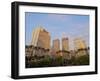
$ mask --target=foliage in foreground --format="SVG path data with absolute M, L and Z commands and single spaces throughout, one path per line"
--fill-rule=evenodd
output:
M 61 56 L 53 58 L 49 56 L 46 56 L 42 58 L 35 56 L 36 57 L 26 58 L 26 68 L 30 68 L 39 67 L 49 67 L 62 66 L 72 66 L 79 65 L 77 66 L 82 65 L 89 65 L 89 55 L 83 55 L 85 56 L 81 56 L 76 58 L 77 57 L 73 57 L 70 59 L 65 59 Z

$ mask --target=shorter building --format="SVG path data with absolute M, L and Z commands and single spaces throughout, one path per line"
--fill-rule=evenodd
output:
M 35 47 L 31 45 L 30 46 L 26 46 L 25 49 L 25 50 L 26 57 L 30 57 L 39 56 L 37 57 L 41 56 L 40 57 L 42 56 L 49 55 L 49 49 L 39 48 L 41 47 Z
M 29 45 L 25 46 L 25 51 L 26 57 L 31 57 L 33 53 L 33 46 L 32 45 Z
M 65 51 L 61 50 L 57 52 L 58 57 L 59 56 L 60 56 L 64 57 L 62 58 L 67 60 L 71 59 L 71 56 L 69 51 Z
M 70 57 L 72 58 L 76 56 L 76 51 L 74 50 L 70 50 Z

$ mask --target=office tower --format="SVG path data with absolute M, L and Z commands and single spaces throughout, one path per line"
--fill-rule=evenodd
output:
M 47 54 L 47 53 L 50 49 L 50 36 L 49 32 L 47 32 L 44 28 L 40 27 L 37 27 L 37 28 L 33 30 L 32 34 L 32 38 L 31 45 L 34 46 L 33 52 L 33 56 L 34 55 L 42 56 L 43 54 Z
M 84 55 L 87 55 L 88 54 L 86 49 L 87 47 L 85 41 L 80 38 L 76 38 L 78 39 L 75 39 L 74 43 L 75 43 L 76 57 L 79 57 Z
M 84 49 L 87 48 L 85 41 L 80 38 L 78 38 L 74 40 L 75 48 L 76 50 L 80 49 Z
M 68 38 L 62 38 L 62 50 L 67 51 L 69 51 L 69 42 Z
M 49 32 L 48 32 L 44 29 L 41 27 L 36 28 L 34 31 L 33 29 L 32 38 L 31 45 L 42 48 L 46 49 L 50 49 L 50 36 Z
M 55 39 L 54 41 L 53 39 L 53 48 L 56 52 L 60 50 L 60 40 L 59 39 Z

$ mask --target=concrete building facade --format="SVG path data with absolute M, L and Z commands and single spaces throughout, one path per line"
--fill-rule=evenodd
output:
M 83 55 L 87 55 L 88 53 L 86 52 L 88 52 L 87 48 L 88 48 L 86 45 L 85 41 L 83 39 L 79 38 L 75 39 L 74 42 L 75 46 L 74 44 L 76 52 L 76 57 L 83 56 Z
M 86 44 L 84 40 L 80 38 L 78 38 L 74 40 L 75 48 L 76 50 L 80 49 L 84 49 L 87 48 Z
M 41 27 L 36 28 L 34 31 L 33 29 L 32 38 L 31 45 L 38 47 L 45 48 L 46 49 L 50 49 L 50 36 L 49 32 L 48 32 L 44 29 Z
M 62 38 L 62 50 L 69 51 L 69 42 L 68 38 Z
M 56 52 L 60 50 L 60 40 L 59 39 L 55 39 L 54 41 L 53 39 L 53 46 L 52 47 Z
M 50 36 L 49 32 L 47 32 L 44 28 L 40 27 L 37 27 L 37 28 L 33 30 L 32 34 L 32 38 L 31 45 L 34 46 L 33 53 L 33 57 L 34 55 L 34 54 L 38 56 L 44 55 L 49 52 L 50 48 Z

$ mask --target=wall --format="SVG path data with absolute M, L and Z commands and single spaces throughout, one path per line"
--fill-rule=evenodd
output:
M 11 65 L 10 61 L 11 63 L 11 5 L 10 5 L 12 1 L 15 1 L 13 0 L 1 0 L 0 3 L 0 81 L 12 81 L 14 80 L 10 78 L 10 70 L 11 66 L 9 65 Z M 26 81 L 34 81 L 32 80 L 39 81 L 48 81 L 46 80 L 50 81 L 52 80 L 53 81 L 77 81 L 75 80 L 80 81 L 95 81 L 93 80 L 98 81 L 100 80 L 100 73 L 99 74 L 97 75 L 90 75 L 74 76 L 61 77 L 57 78 L 59 77 L 48 78 L 32 79 L 26 79 Z M 93 6 L 98 6 L 99 8 L 98 10 L 100 10 L 100 2 L 99 0 L 21 0 L 22 1 L 38 2 L 53 3 L 66 4 L 81 5 L 89 5 L 87 6 L 91 5 L 89 6 L 95 5 Z M 99 29 L 100 24 L 99 22 L 98 27 L 99 32 L 100 31 L 100 27 Z M 100 21 L 100 15 L 97 17 L 99 18 L 98 21 Z M 100 68 L 100 63 L 99 63 L 98 68 Z M 98 38 L 99 40 L 97 41 L 100 41 L 100 37 Z M 100 14 L 100 11 L 97 13 Z M 17 0 L 17 1 L 21 1 L 19 0 Z M 100 45 L 100 43 L 97 44 Z M 97 56 L 100 57 L 100 55 Z M 100 47 L 99 45 L 98 48 Z M 100 59 L 98 60 L 99 61 L 100 61 Z M 100 71 L 99 69 L 99 73 Z M 100 32 L 99 33 L 100 35 Z

